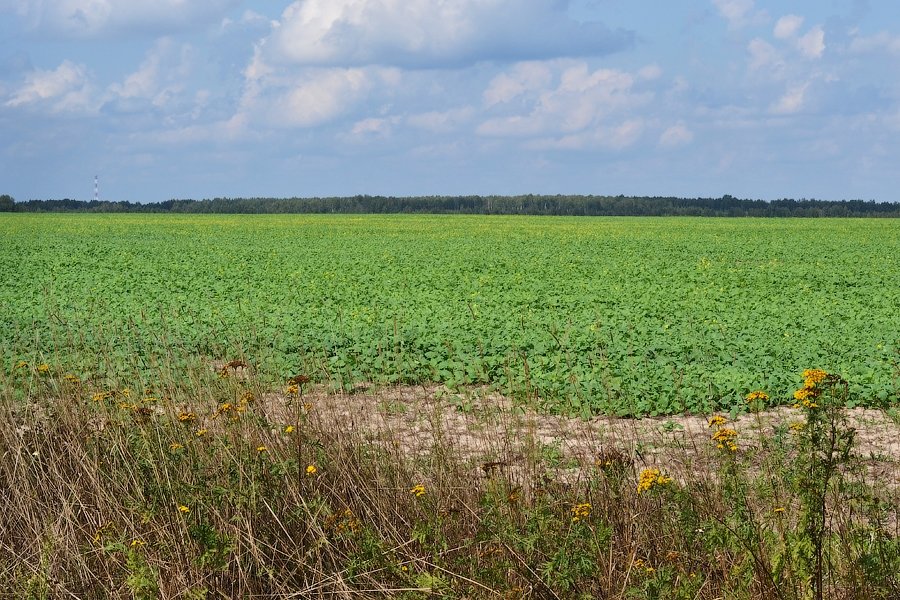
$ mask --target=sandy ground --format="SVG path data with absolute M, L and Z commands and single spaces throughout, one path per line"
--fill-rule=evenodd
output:
M 600 456 L 618 455 L 634 463 L 636 468 L 660 467 L 677 476 L 689 477 L 720 457 L 710 438 L 712 431 L 705 416 L 682 416 L 635 419 L 596 417 L 588 420 L 544 414 L 515 406 L 508 398 L 484 388 L 470 389 L 461 394 L 439 387 L 418 387 L 368 388 L 364 386 L 351 394 L 330 394 L 318 389 L 305 390 L 300 401 L 308 406 L 315 417 L 342 424 L 373 442 L 391 446 L 411 457 L 426 457 L 438 444 L 471 464 L 474 472 L 495 467 L 513 469 L 536 451 L 555 469 L 560 480 L 570 480 L 595 464 Z M 868 478 L 880 481 L 900 492 L 900 424 L 884 411 L 871 409 L 850 409 L 846 412 L 848 423 L 856 432 L 854 451 L 866 468 Z M 781 408 L 760 413 L 741 415 L 726 425 L 736 430 L 739 455 L 751 458 L 761 450 L 763 438 L 794 435 L 787 426 L 802 419 L 799 409 Z M 276 410 L 289 402 L 280 394 L 269 394 L 266 404 Z

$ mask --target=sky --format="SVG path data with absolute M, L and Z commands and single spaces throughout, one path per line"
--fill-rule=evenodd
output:
M 0 0 L 0 191 L 17 199 L 92 199 L 97 175 L 101 199 L 151 202 L 179 198 L 381 195 L 542 194 L 652 195 L 702 197 L 857 199 L 900 202 L 900 2 L 891 0 L 263 0 Z

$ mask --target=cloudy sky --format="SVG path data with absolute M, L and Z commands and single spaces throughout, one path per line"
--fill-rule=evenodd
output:
M 573 193 L 748 197 L 900 200 L 900 2 L 885 0 L 275 0 L 0 0 L 0 191 L 16 198 L 92 198 L 94 174 L 100 177 L 102 199 L 149 202 L 175 198 L 263 196 Z

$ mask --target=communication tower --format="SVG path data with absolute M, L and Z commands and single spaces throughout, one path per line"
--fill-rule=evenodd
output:
M 95 202 L 99 201 L 99 184 L 98 177 L 99 176 L 95 175 L 94 180 L 94 192 L 93 199 Z

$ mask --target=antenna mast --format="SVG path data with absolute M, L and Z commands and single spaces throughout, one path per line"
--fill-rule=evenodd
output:
M 94 192 L 93 199 L 95 202 L 99 201 L 99 186 L 98 177 L 99 176 L 95 175 L 94 180 Z

